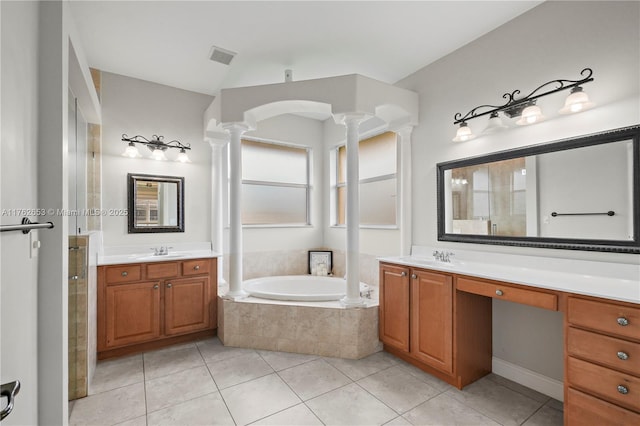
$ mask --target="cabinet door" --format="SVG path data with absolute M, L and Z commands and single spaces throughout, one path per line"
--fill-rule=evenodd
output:
M 412 278 L 411 301 L 412 316 L 411 321 L 411 344 L 410 352 L 419 360 L 446 373 L 452 373 L 453 359 L 452 349 L 453 345 L 453 334 L 452 330 L 453 316 L 452 302 L 453 298 L 453 285 L 451 276 L 419 270 L 413 270 Z
M 196 278 L 185 278 L 172 280 L 168 280 L 164 283 L 165 287 L 165 335 L 175 335 L 210 328 L 211 304 L 215 302 L 211 299 L 210 282 L 209 277 L 198 277 Z
M 380 279 L 379 330 L 380 340 L 385 344 L 406 352 L 409 352 L 409 301 L 410 289 L 409 268 L 382 264 L 380 270 Z
M 111 285 L 106 287 L 106 347 L 115 347 L 152 340 L 160 336 L 160 290 L 157 282 L 143 282 L 134 284 Z

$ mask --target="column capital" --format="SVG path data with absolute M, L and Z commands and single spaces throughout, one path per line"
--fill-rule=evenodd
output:
M 230 139 L 228 134 L 227 137 L 223 138 L 217 138 L 219 137 L 214 138 L 210 137 L 205 138 L 205 141 L 209 144 L 211 148 L 221 148 L 228 144 Z
M 356 123 L 358 124 L 372 117 L 372 115 L 367 113 L 359 112 L 350 112 L 346 113 L 333 114 L 333 116 L 335 123 L 347 125 L 351 123 Z
M 228 123 L 222 123 L 220 126 L 230 134 L 236 133 L 240 133 L 241 134 L 251 129 L 251 127 L 245 123 L 241 122 L 230 122 Z

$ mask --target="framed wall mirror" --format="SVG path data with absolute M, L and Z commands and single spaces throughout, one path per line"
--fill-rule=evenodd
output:
M 184 177 L 178 177 L 138 174 L 128 174 L 128 233 L 151 233 L 184 232 Z
M 443 241 L 566 249 L 634 253 L 640 254 L 640 125 L 596 134 L 437 164 L 438 240 Z

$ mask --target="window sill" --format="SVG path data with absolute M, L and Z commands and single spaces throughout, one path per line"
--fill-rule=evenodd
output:
M 366 229 L 385 230 L 400 230 L 399 226 L 395 225 L 360 225 L 360 229 Z M 330 228 L 341 229 L 346 229 L 346 225 L 331 225 Z
M 245 229 L 260 229 L 281 228 L 313 228 L 314 226 L 310 224 L 266 224 L 264 225 L 243 225 L 242 228 Z M 225 226 L 225 229 L 230 229 L 230 226 Z

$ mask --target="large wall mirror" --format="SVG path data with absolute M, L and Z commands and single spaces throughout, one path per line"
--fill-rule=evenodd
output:
M 438 216 L 438 240 L 442 241 L 634 253 L 640 254 L 640 125 L 597 134 L 437 164 Z
M 128 174 L 128 233 L 149 233 L 184 232 L 184 177 L 178 177 L 137 174 Z

